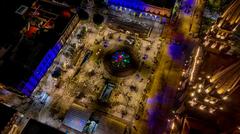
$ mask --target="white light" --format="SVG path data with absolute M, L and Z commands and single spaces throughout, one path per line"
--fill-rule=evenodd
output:
M 196 54 L 194 58 L 194 61 L 193 68 L 190 75 L 190 81 L 194 80 L 193 79 L 193 77 L 196 67 L 197 61 L 200 51 L 200 47 L 198 47 Z
M 180 86 L 182 83 L 182 81 L 180 81 L 179 84 Z
M 195 94 L 193 91 L 191 94 L 192 97 L 196 95 Z
M 226 100 L 229 98 L 226 96 L 221 99 Z
M 200 110 L 204 110 L 206 107 L 207 106 L 201 105 L 199 107 Z
M 171 128 L 173 130 L 175 126 L 175 123 L 173 121 Z
M 211 108 L 209 109 L 209 113 L 211 113 L 211 114 L 215 112 L 215 109 Z
M 210 75 L 209 75 L 205 78 L 210 79 Z
M 198 93 L 202 92 L 201 91 L 201 89 L 198 89 Z
M 192 107 L 196 105 L 197 103 L 192 100 L 188 102 L 190 105 L 191 107 L 192 105 Z
M 209 102 L 209 101 L 206 97 L 204 100 L 205 102 Z
M 211 104 L 215 104 L 215 102 L 213 101 L 208 102 Z
M 205 92 L 208 93 L 211 91 L 208 89 L 206 89 Z
M 218 108 L 221 110 L 223 110 L 223 107 Z

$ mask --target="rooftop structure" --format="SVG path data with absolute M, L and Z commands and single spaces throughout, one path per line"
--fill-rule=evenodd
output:
M 44 133 L 49 134 L 64 134 L 64 133 L 54 128 L 44 124 L 32 119 L 30 119 L 25 127 L 21 133 L 22 134 L 46 134 Z
M 226 131 L 230 133 L 236 130 L 237 127 L 240 122 L 239 113 L 240 109 L 239 108 L 239 101 L 240 91 L 239 93 L 240 85 L 239 87 L 240 81 L 240 72 L 239 74 L 240 60 L 224 56 L 221 57 L 210 53 L 209 59 L 205 60 L 206 63 L 202 66 L 197 77 L 198 78 L 195 82 L 188 86 L 188 91 L 184 93 L 181 99 L 185 100 L 183 105 L 178 110 L 180 111 L 184 109 L 187 114 L 186 115 L 200 120 L 201 124 L 208 123 L 215 125 L 214 130 L 218 131 L 214 133 L 224 132 Z M 216 59 L 216 58 L 220 61 L 212 61 Z M 215 63 L 217 65 L 211 65 Z
M 73 105 L 69 110 L 67 113 L 63 122 L 64 125 L 77 131 L 82 132 L 83 132 L 84 127 L 86 126 L 87 122 L 89 119 L 91 115 L 91 111 L 87 111 L 83 109 L 82 109 L 78 106 L 77 105 Z
M 0 103 L 0 134 L 8 124 L 13 117 L 16 112 L 17 111 L 5 105 Z
M 240 61 L 236 62 L 222 70 L 218 71 L 211 77 L 209 86 L 208 88 L 214 92 L 215 94 L 224 95 L 224 96 L 229 95 L 237 89 L 240 88 Z

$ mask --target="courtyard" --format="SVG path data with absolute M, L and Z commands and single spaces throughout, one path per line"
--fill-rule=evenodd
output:
M 83 105 L 87 108 L 91 108 L 93 109 L 97 107 L 96 105 L 104 106 L 104 109 L 98 109 L 117 117 L 129 121 L 133 119 L 134 115 L 138 113 L 139 110 L 143 110 L 140 104 L 144 102 L 146 98 L 145 94 L 148 92 L 148 84 L 154 71 L 157 56 L 161 43 L 158 39 L 150 41 L 146 39 L 142 39 L 130 33 L 121 33 L 108 28 L 107 25 L 97 26 L 93 24 L 88 24 L 80 23 L 70 37 L 55 61 L 49 72 L 41 82 L 36 92 L 47 91 L 53 99 L 52 104 L 60 106 L 59 112 L 63 109 L 67 110 L 72 103 Z M 127 68 L 127 73 L 116 70 L 109 72 L 104 62 L 104 58 L 107 53 L 120 50 L 124 47 L 127 47 L 133 53 L 136 64 L 132 72 L 128 75 L 129 71 Z M 103 94 L 105 89 L 104 86 L 108 81 L 115 85 L 108 95 L 108 99 L 101 104 L 101 94 Z M 61 75 L 55 79 L 51 74 L 51 70 L 55 70 L 57 68 L 61 68 Z M 114 73 L 125 73 L 123 76 L 119 75 L 114 75 Z M 133 57 L 130 58 L 130 65 L 133 61 Z M 69 50 L 71 46 L 74 46 L 73 50 Z M 55 91 L 52 95 L 52 91 Z

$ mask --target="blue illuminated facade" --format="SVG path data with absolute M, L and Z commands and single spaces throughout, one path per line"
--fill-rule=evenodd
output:
M 146 19 L 154 20 L 155 21 L 160 22 L 163 24 L 172 20 L 171 17 L 175 17 L 170 15 L 172 13 L 173 7 L 169 8 L 169 10 L 165 10 L 164 12 L 166 11 L 169 13 L 165 13 L 161 15 L 157 13 L 153 13 L 155 12 L 152 10 L 151 11 L 148 9 L 153 9 L 156 7 L 151 5 L 150 5 L 146 3 L 142 0 L 107 0 L 106 2 L 108 6 L 112 9 L 116 11 L 124 12 L 127 14 L 128 14 L 145 18 Z M 166 18 L 170 19 L 166 21 Z M 171 0 L 171 2 L 174 1 L 176 0 Z M 175 11 L 176 13 L 176 8 Z
M 110 5 L 116 5 L 121 6 L 132 9 L 138 11 L 144 11 L 144 10 L 147 6 L 145 3 L 140 0 L 108 0 L 107 4 Z
M 58 54 L 62 47 L 62 44 L 59 42 L 57 42 L 52 49 L 49 50 L 44 57 L 33 73 L 32 75 L 27 82 L 23 81 L 23 85 L 19 86 L 20 91 L 25 95 L 29 97 L 34 90 L 38 84 L 39 82 L 45 74 L 50 66 L 51 66 L 54 60 Z

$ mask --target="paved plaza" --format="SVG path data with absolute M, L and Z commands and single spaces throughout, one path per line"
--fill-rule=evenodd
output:
M 119 77 L 113 76 L 106 71 L 102 61 L 105 53 L 113 49 L 117 49 L 124 45 L 124 41 L 126 41 L 126 37 L 131 35 L 120 33 L 110 29 L 105 24 L 101 27 L 97 27 L 92 24 L 79 24 L 76 30 L 67 42 L 67 43 L 55 61 L 55 65 L 50 69 L 49 73 L 41 82 L 38 90 L 42 90 L 51 94 L 52 91 L 56 91 L 51 96 L 62 96 L 63 103 L 67 103 L 69 106 L 74 101 L 80 104 L 90 107 L 96 103 L 103 89 L 106 78 L 116 84 L 116 88 L 113 90 L 109 100 L 110 105 L 106 107 L 105 112 L 126 120 L 131 120 L 139 108 L 139 104 L 144 101 L 143 95 L 147 93 L 147 84 L 149 83 L 151 75 L 155 66 L 154 65 L 159 48 L 162 43 L 157 40 L 145 40 L 135 37 L 136 43 L 133 47 L 134 52 L 137 56 L 137 62 L 140 64 L 138 70 L 134 74 L 124 77 Z M 71 43 L 76 43 L 76 52 L 73 53 L 79 59 L 73 59 L 65 57 L 64 54 Z M 61 67 L 64 71 L 58 79 L 52 78 L 50 71 L 57 67 Z M 87 29 L 86 35 L 81 39 L 77 39 L 77 34 L 83 27 Z M 87 51 L 93 51 L 93 53 L 85 63 L 81 65 L 83 59 Z M 56 83 L 60 83 L 61 87 L 56 88 Z M 77 97 L 81 94 L 81 98 Z M 126 112 L 126 115 L 121 113 Z M 65 101 L 66 98 L 69 101 Z M 59 104 L 62 101 L 58 101 Z
M 73 103 L 88 109 L 104 114 L 105 118 L 112 118 L 107 121 L 113 120 L 124 123 L 132 122 L 138 113 L 144 110 L 144 104 L 146 100 L 146 94 L 149 90 L 149 84 L 155 68 L 158 62 L 156 57 L 159 53 L 161 46 L 160 38 L 155 38 L 151 37 L 143 39 L 129 32 L 124 33 L 110 29 L 106 23 L 98 27 L 92 23 L 84 22 L 80 22 L 72 33 L 52 65 L 35 90 L 32 96 L 32 100 L 23 98 L 15 99 L 10 104 L 16 107 L 21 112 L 25 113 L 26 117 L 27 117 L 23 122 L 30 118 L 34 118 L 42 122 L 58 128 L 62 130 L 62 121 L 66 113 Z M 103 61 L 104 61 L 104 56 L 110 51 L 118 50 L 126 45 L 135 56 L 135 59 L 138 65 L 133 73 L 123 77 L 119 77 L 111 74 L 107 71 Z M 115 85 L 111 92 L 107 101 L 103 105 L 100 101 L 100 97 L 104 89 L 106 82 L 110 82 Z M 60 75 L 56 77 L 55 72 L 60 72 Z M 119 128 L 124 128 L 127 126 L 121 125 Z M 11 94 L 7 97 L 11 98 Z M 107 123 L 102 122 L 103 125 Z M 102 130 L 99 129 L 100 134 Z M 30 106 L 30 109 L 26 109 Z

